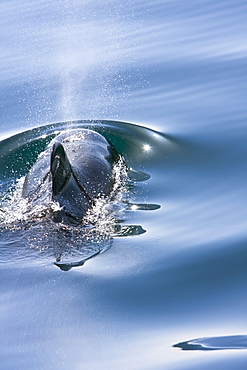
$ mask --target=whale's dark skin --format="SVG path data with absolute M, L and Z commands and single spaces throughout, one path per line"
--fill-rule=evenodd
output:
M 86 211 L 93 205 L 96 198 L 108 196 L 111 191 L 114 183 L 112 169 L 118 157 L 115 150 L 105 138 L 100 134 L 91 130 L 85 129 L 76 129 L 62 133 L 52 140 L 43 153 L 38 158 L 34 165 L 26 176 L 23 187 L 22 197 L 31 199 L 35 197 L 41 187 L 48 182 L 51 199 L 60 204 L 60 210 L 54 213 L 54 221 L 59 222 L 64 220 L 77 221 L 81 221 L 85 215 Z

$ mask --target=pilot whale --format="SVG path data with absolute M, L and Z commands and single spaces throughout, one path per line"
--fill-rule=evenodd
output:
M 48 189 L 51 200 L 59 204 L 59 210 L 53 213 L 54 221 L 59 222 L 64 221 L 81 221 L 90 207 L 92 207 L 96 199 L 101 197 L 105 197 L 110 194 L 114 184 L 113 167 L 118 157 L 116 151 L 106 138 L 97 132 L 87 129 L 73 129 L 68 131 L 61 133 L 53 139 L 39 156 L 36 162 L 29 171 L 25 178 L 22 191 L 22 197 L 32 201 L 42 201 L 41 191 L 42 187 Z

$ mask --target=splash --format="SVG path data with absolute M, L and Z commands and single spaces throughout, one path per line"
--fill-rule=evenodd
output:
M 97 198 L 93 207 L 87 211 L 86 215 L 84 219 L 85 224 L 95 225 L 99 233 L 109 232 L 112 233 L 114 232 L 116 222 L 120 221 L 122 217 L 122 213 L 126 210 L 127 206 L 128 190 L 128 184 L 129 182 L 127 169 L 123 158 L 121 156 L 117 163 L 113 168 L 114 183 L 113 188 L 109 196 Z
M 22 190 L 25 178 L 26 177 L 22 177 L 16 181 L 16 183 L 9 188 L 7 193 L 3 194 L 0 210 L 0 220 L 3 226 L 10 228 L 22 223 L 26 224 L 41 221 L 47 218 L 52 218 L 53 212 L 60 210 L 59 204 L 51 200 L 51 183 L 48 177 L 47 178 L 35 194 L 33 194 L 32 199 L 22 198 Z M 112 191 L 107 197 L 101 198 L 97 198 L 93 207 L 89 209 L 80 226 L 89 227 L 94 227 L 100 234 L 107 233 L 113 229 L 113 226 L 123 210 L 126 208 L 128 175 L 126 166 L 122 157 L 120 158 L 113 168 L 114 185 Z
M 0 219 L 3 226 L 11 228 L 16 226 L 16 224 L 34 221 L 34 222 L 45 217 L 53 211 L 55 211 L 58 206 L 56 203 L 52 202 L 51 198 L 49 194 L 49 185 L 48 180 L 44 182 L 43 186 L 39 190 L 34 196 L 31 200 L 22 197 L 22 190 L 25 179 L 25 177 L 22 177 L 16 181 L 16 183 L 9 188 L 7 193 L 3 195 L 2 199 Z

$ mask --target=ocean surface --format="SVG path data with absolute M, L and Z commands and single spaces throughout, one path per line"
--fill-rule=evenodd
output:
M 0 217 L 1 221 L 0 252 L 0 369 L 100 370 L 104 369 L 135 370 L 215 370 L 243 370 L 247 368 L 247 144 L 247 63 L 247 1 L 175 0 L 124 0 L 120 2 L 109 0 L 2 1 L 0 5 L 1 18 L 0 81 L 1 88 L 0 133 Z M 122 233 L 84 244 L 80 237 L 75 249 L 73 242 L 77 231 L 73 229 L 64 234 L 41 220 L 30 225 L 20 225 L 19 216 L 23 212 L 17 190 L 21 180 L 50 139 L 58 132 L 75 127 L 86 127 L 96 130 L 111 140 L 137 176 L 128 187 L 128 207 L 123 210 L 119 222 Z M 66 259 L 95 255 L 84 264 L 65 271 L 54 264 L 57 252 L 62 253 L 61 249 L 66 248 Z

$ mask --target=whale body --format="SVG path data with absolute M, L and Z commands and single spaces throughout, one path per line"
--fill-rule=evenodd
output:
M 117 159 L 117 155 L 115 150 L 105 137 L 94 131 L 87 129 L 74 129 L 60 134 L 52 140 L 44 151 L 39 156 L 36 162 L 25 177 L 22 192 L 22 196 L 31 200 L 42 201 L 42 197 L 38 196 L 42 187 L 46 184 L 51 200 L 58 203 L 60 207 L 58 211 L 54 212 L 54 221 L 59 222 L 64 220 L 75 221 L 81 221 L 85 215 L 86 211 L 93 206 L 95 199 L 109 195 L 112 189 L 114 182 L 113 171 L 113 166 Z

